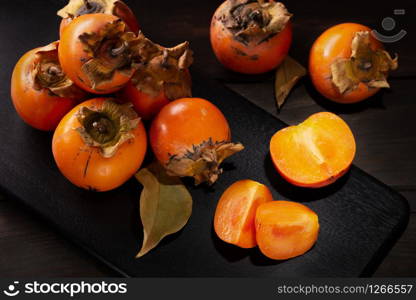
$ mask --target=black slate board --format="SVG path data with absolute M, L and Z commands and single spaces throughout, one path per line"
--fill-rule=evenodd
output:
M 50 147 L 51 134 L 37 131 L 24 124 L 15 113 L 10 101 L 9 90 L 9 80 L 12 68 L 18 57 L 27 50 L 50 41 L 50 24 L 41 26 L 34 19 L 26 18 L 16 23 L 16 15 L 8 14 L 29 1 L 13 1 L 8 3 L 8 9 L 0 13 L 1 24 L 11 22 L 16 26 L 1 26 L 0 61 L 1 65 L 0 84 L 1 107 L 0 112 L 0 185 L 5 192 L 26 204 L 49 221 L 51 225 L 122 274 L 128 276 L 240 276 L 261 277 L 294 276 L 357 276 L 370 274 L 374 268 L 407 224 L 408 204 L 400 195 L 355 167 L 338 182 L 326 188 L 314 190 L 297 188 L 286 183 L 273 168 L 268 152 L 268 142 L 275 131 L 286 125 L 218 83 L 194 73 L 194 95 L 212 100 L 225 114 L 232 128 L 233 140 L 245 143 L 246 149 L 228 160 L 224 166 L 225 172 L 213 188 L 194 187 L 187 181 L 194 199 L 193 214 L 186 227 L 178 233 L 165 239 L 157 248 L 139 260 L 133 259 L 141 245 L 142 231 L 140 224 L 138 202 L 141 186 L 133 179 L 117 190 L 105 193 L 95 193 L 81 190 L 73 186 L 61 176 L 54 163 Z M 320 217 L 321 231 L 316 247 L 303 256 L 283 262 L 271 261 L 262 256 L 257 249 L 243 250 L 221 242 L 213 233 L 212 220 L 217 200 L 226 187 L 235 181 L 244 178 L 250 178 L 264 183 L 271 187 L 276 199 L 287 199 L 304 203 L 316 211 Z M 51 13 L 51 9 L 39 10 L 39 20 Z M 36 34 L 24 37 L 18 36 L 28 28 Z
M 218 84 L 194 73 L 194 95 L 212 100 L 225 114 L 232 128 L 233 140 L 242 142 L 246 147 L 244 151 L 231 157 L 224 165 L 226 171 L 213 187 L 194 187 L 187 181 L 194 199 L 193 213 L 186 227 L 180 232 L 168 238 L 156 249 L 137 261 L 133 257 L 139 249 L 142 237 L 139 215 L 138 201 L 140 193 L 140 185 L 133 179 L 119 189 L 105 193 L 88 192 L 75 187 L 62 177 L 54 164 L 50 148 L 51 134 L 33 130 L 22 122 L 14 112 L 10 102 L 4 101 L 0 119 L 0 125 L 3 141 L 0 145 L 0 186 L 44 216 L 68 236 L 128 276 L 249 276 L 259 277 L 268 276 L 359 276 L 382 255 L 391 240 L 400 233 L 406 223 L 408 212 L 407 202 L 398 194 L 355 167 L 334 185 L 320 189 L 304 189 L 291 186 L 278 176 L 272 165 L 268 152 L 268 142 L 275 131 L 283 128 L 285 124 Z M 302 202 L 317 212 L 320 218 L 321 232 L 316 246 L 304 256 L 282 262 L 277 262 L 264 258 L 257 249 L 243 250 L 221 242 L 212 231 L 212 219 L 217 201 L 225 188 L 235 181 L 243 178 L 250 178 L 264 183 L 271 187 L 276 199 L 287 199 Z

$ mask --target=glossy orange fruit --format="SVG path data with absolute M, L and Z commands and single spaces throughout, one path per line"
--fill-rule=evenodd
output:
M 74 184 L 83 188 L 96 191 L 107 191 L 118 187 L 130 178 L 140 167 L 146 153 L 147 143 L 146 133 L 142 122 L 135 119 L 136 123 L 126 132 L 120 133 L 120 116 L 117 108 L 121 107 L 105 98 L 95 98 L 79 104 L 66 115 L 59 124 L 53 136 L 52 147 L 53 154 L 58 167 L 64 176 Z M 132 116 L 133 110 L 130 106 L 127 116 Z M 79 122 L 81 113 L 86 115 L 82 119 L 84 123 Z M 112 148 L 117 143 L 116 151 Z M 89 140 L 85 137 L 87 132 Z M 123 112 L 127 109 L 123 108 Z
M 352 54 L 352 42 L 357 33 L 362 32 L 369 32 L 369 47 L 374 51 L 383 50 L 383 44 L 375 39 L 371 33 L 371 29 L 364 25 L 353 23 L 344 23 L 332 27 L 328 29 L 320 35 L 314 43 L 311 49 L 309 59 L 309 72 L 313 83 L 318 92 L 328 99 L 341 103 L 353 103 L 361 101 L 370 97 L 380 90 L 376 87 L 370 87 L 364 82 L 359 82 L 356 88 L 349 91 L 343 92 L 333 83 L 331 67 L 337 60 L 350 58 Z M 370 59 L 363 65 L 370 66 L 367 71 L 371 73 L 371 66 L 376 64 L 374 60 Z M 365 67 L 359 66 L 361 72 L 366 72 Z
M 260 251 L 266 256 L 275 260 L 283 260 L 292 258 L 304 254 L 314 245 L 317 240 L 319 232 L 319 223 L 317 214 L 309 208 L 299 203 L 287 201 L 270 201 L 260 205 L 257 209 L 255 218 L 256 238 Z
M 152 123 L 150 131 L 150 142 L 154 153 L 159 162 L 166 167 L 172 175 L 183 176 L 190 176 L 195 178 L 197 183 L 206 181 L 210 183 L 215 182 L 221 172 L 219 166 L 224 159 L 236 152 L 242 150 L 243 145 L 231 143 L 231 132 L 227 120 L 219 109 L 209 101 L 199 98 L 183 98 L 171 102 L 167 105 L 163 107 Z
M 54 130 L 59 122 L 65 114 L 73 108 L 87 94 L 73 86 L 71 91 L 62 91 L 62 94 L 55 89 L 59 85 L 59 81 L 65 80 L 66 76 L 62 71 L 57 56 L 57 41 L 47 46 L 34 49 L 28 52 L 21 57 L 14 68 L 11 81 L 11 95 L 14 107 L 19 115 L 26 123 L 35 128 L 42 130 Z
M 125 31 L 128 30 L 118 17 L 112 15 L 100 14 L 88 14 L 77 17 L 71 22 L 62 34 L 59 49 L 59 59 L 65 72 L 71 80 L 86 91 L 97 94 L 105 94 L 112 93 L 122 88 L 130 79 L 134 72 L 129 66 L 127 71 L 124 65 L 123 67 L 125 56 L 120 52 L 124 46 L 120 37 L 122 33 L 119 33 L 115 36 L 99 38 L 97 43 L 98 49 L 91 47 L 89 52 L 85 50 L 88 48 L 84 39 L 89 38 L 91 43 L 93 36 L 97 36 L 112 24 L 117 24 L 118 21 L 123 26 Z M 89 64 L 93 61 L 99 61 L 98 64 L 87 68 L 85 65 Z M 96 83 L 93 79 L 87 72 L 96 74 Z M 115 68 L 114 72 L 108 72 L 111 68 Z M 95 51 L 94 55 L 91 53 L 92 49 Z M 109 74 L 102 74 L 103 70 Z
M 236 32 L 230 30 L 224 22 L 224 16 L 232 16 L 237 20 L 248 20 L 240 23 L 243 25 L 250 22 L 257 25 L 262 24 L 264 17 L 258 12 L 256 20 L 254 13 L 260 11 L 255 1 L 246 3 L 247 9 L 242 11 L 240 15 L 234 16 L 234 12 L 241 8 L 230 7 L 231 0 L 227 0 L 217 9 L 211 21 L 210 34 L 211 45 L 217 58 L 224 66 L 233 71 L 248 74 L 257 74 L 266 72 L 275 68 L 281 63 L 288 53 L 292 40 L 292 26 L 290 21 L 276 34 L 272 33 L 264 38 L 255 36 L 246 40 L 242 40 L 236 36 Z M 256 8 L 250 8 L 254 3 Z M 243 28 L 239 30 L 247 30 L 247 28 Z M 263 30 L 259 31 L 263 34 Z M 248 35 L 240 35 L 244 37 Z

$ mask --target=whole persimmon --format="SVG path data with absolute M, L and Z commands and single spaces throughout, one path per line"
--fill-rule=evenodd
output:
M 248 74 L 257 74 L 266 72 L 275 68 L 281 63 L 288 53 L 292 39 L 292 26 L 290 21 L 291 15 L 282 3 L 273 1 L 226 0 L 217 9 L 211 21 L 210 34 L 211 45 L 217 58 L 224 66 L 233 71 Z
M 269 258 L 276 260 L 283 260 L 292 258 L 304 254 L 314 245 L 317 240 L 319 232 L 319 224 L 318 215 L 308 207 L 299 203 L 288 201 L 270 201 L 262 204 L 257 208 L 255 219 L 256 237 L 257 243 L 261 252 Z
M 31 50 L 21 57 L 14 69 L 11 82 L 11 95 L 14 107 L 21 118 L 28 124 L 35 128 L 42 130 L 54 130 L 64 115 L 69 111 L 82 99 L 86 97 L 86 93 L 76 86 L 64 73 L 58 60 L 58 54 L 57 52 L 58 42 L 54 42 L 48 45 Z
M 114 15 L 100 14 L 88 14 L 77 17 L 71 22 L 62 34 L 59 46 L 59 59 L 63 69 L 70 79 L 83 89 L 92 93 L 101 94 L 111 93 L 121 89 L 130 79 L 137 68 L 137 64 L 143 60 L 138 46 L 144 38 L 142 35 L 136 36 L 133 32 L 129 31 L 125 23 Z
M 398 61 L 397 56 L 393 59 L 384 49 L 382 43 L 375 38 L 371 33 L 371 29 L 363 25 L 354 23 L 343 23 L 330 28 L 320 35 L 311 48 L 309 60 L 309 71 L 313 84 L 320 94 L 329 99 L 339 103 L 354 103 L 364 100 L 378 92 L 380 88 L 389 88 L 387 78 L 389 71 L 394 70 L 398 67 Z
M 231 143 L 231 132 L 227 120 L 219 109 L 209 101 L 199 98 L 182 98 L 171 102 L 162 108 L 162 109 L 152 122 L 150 130 L 150 142 L 154 153 L 159 162 L 164 166 L 170 175 L 185 177 L 194 177 L 196 185 L 202 182 L 214 183 L 218 178 L 222 171 L 219 167 L 223 160 L 244 148 L 241 143 Z
M 116 188 L 125 182 L 139 169 L 145 156 L 147 145 L 147 138 L 143 124 L 129 103 L 120 105 L 107 98 L 96 98 L 84 102 L 72 109 L 61 121 L 55 131 L 52 143 L 53 156 L 58 167 L 64 176 L 75 185 L 92 191 L 106 191 Z
M 234 183 L 225 190 L 220 199 L 217 205 L 214 218 L 214 229 L 218 237 L 225 242 L 230 243 L 243 248 L 251 248 L 256 246 L 255 217 L 257 207 L 263 203 L 274 200 L 270 191 L 265 185 L 252 180 L 241 180 Z
M 159 45 L 155 44 L 155 50 L 152 54 L 152 56 L 146 64 L 140 64 L 132 78 L 123 89 L 119 92 L 118 97 L 123 100 L 132 102 L 137 113 L 145 120 L 150 120 L 159 112 L 161 108 L 173 100 L 192 96 L 191 87 L 191 77 L 188 69 L 192 62 L 192 52 L 189 48 L 189 43 L 185 42 L 171 48 L 166 48 Z
M 113 15 L 123 20 L 131 31 L 137 34 L 139 31 L 139 25 L 137 19 L 134 14 L 131 10 L 123 1 L 119 0 L 69 0 L 68 4 L 57 12 L 58 16 L 62 17 L 62 20 L 60 24 L 60 36 L 63 32 L 72 21 L 73 19 L 85 14 L 102 13 Z
M 274 134 L 270 142 L 270 151 L 272 160 L 276 168 L 283 178 L 295 185 L 304 187 L 317 188 L 325 186 L 334 182 L 347 172 L 353 161 L 356 150 L 356 146 L 354 137 L 348 125 L 339 117 L 333 113 L 325 112 L 321 112 L 312 115 L 303 122 L 295 126 L 290 126 L 283 129 Z

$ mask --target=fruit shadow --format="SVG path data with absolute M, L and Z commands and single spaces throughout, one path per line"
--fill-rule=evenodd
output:
M 211 228 L 211 236 L 215 248 L 220 255 L 225 258 L 228 262 L 232 263 L 240 261 L 246 258 L 248 258 L 253 265 L 258 266 L 268 266 L 277 265 L 285 261 L 278 261 L 270 259 L 263 255 L 260 251 L 258 247 L 247 249 L 236 246 L 225 242 L 220 239 L 215 232 L 213 225 Z
M 309 188 L 299 187 L 292 184 L 286 181 L 279 173 L 274 166 L 269 152 L 264 161 L 264 165 L 266 176 L 273 187 L 280 195 L 287 199 L 299 202 L 308 202 L 322 199 L 326 198 L 340 190 L 344 186 L 348 180 L 350 176 L 350 171 L 349 171 L 336 181 L 328 186 L 319 188 Z
M 363 111 L 370 108 L 386 109 L 386 108 L 383 102 L 383 95 L 390 92 L 383 89 L 381 90 L 371 97 L 365 100 L 356 103 L 348 104 L 337 103 L 326 98 L 319 93 L 313 85 L 309 77 L 309 80 L 304 80 L 305 89 L 310 97 L 319 105 L 326 110 L 339 114 L 351 114 Z

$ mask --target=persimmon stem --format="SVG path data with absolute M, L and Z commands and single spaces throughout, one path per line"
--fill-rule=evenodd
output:
M 100 132 L 98 133 L 104 134 L 108 132 L 107 128 L 104 123 L 100 120 L 98 121 L 93 122 L 92 126 L 98 130 Z
M 117 56 L 123 53 L 127 47 L 127 45 L 124 41 L 119 48 L 113 48 L 111 51 L 111 55 L 113 56 Z
M 89 1 L 90 0 L 84 0 L 84 3 L 86 7 L 88 10 L 92 8 L 92 6 Z
M 49 66 L 48 72 L 50 75 L 55 76 L 59 74 L 60 73 L 61 73 L 60 67 L 59 69 L 57 66 L 51 66 L 50 68 Z

